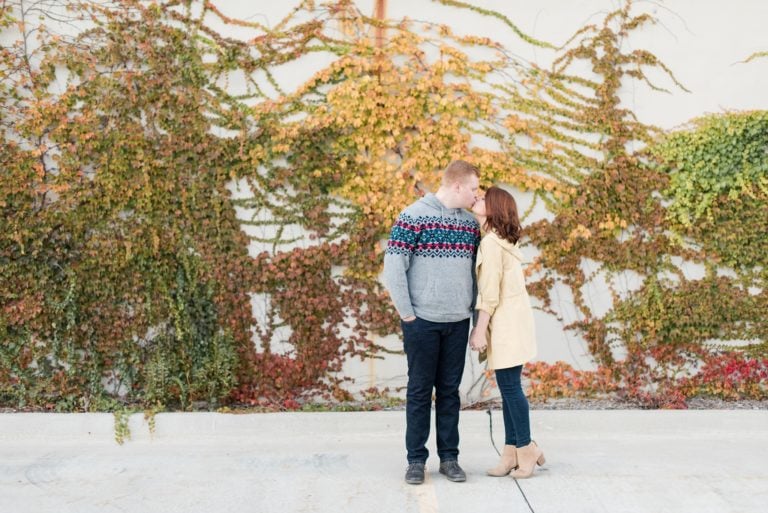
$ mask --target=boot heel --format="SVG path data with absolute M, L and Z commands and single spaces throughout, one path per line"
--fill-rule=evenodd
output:
M 521 448 L 517 448 L 518 465 L 518 469 L 512 472 L 511 476 L 515 479 L 522 479 L 531 477 L 537 464 L 540 466 L 545 463 L 545 458 L 543 452 L 533 441 L 526 446 Z

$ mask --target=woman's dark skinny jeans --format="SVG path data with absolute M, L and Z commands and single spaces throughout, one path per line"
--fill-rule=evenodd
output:
M 505 431 L 505 444 L 523 448 L 531 442 L 530 431 L 529 404 L 522 390 L 521 377 L 523 365 L 495 370 L 496 379 L 502 398 L 502 402 Z

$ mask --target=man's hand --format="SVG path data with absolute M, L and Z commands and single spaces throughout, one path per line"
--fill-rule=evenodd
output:
M 410 322 L 414 321 L 417 318 L 414 316 L 409 316 L 411 317 L 403 318 L 402 317 L 402 321 L 407 323 Z

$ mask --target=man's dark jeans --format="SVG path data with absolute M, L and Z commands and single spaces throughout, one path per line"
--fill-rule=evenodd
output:
M 436 400 L 436 433 L 438 455 L 441 461 L 458 460 L 459 433 L 458 428 L 460 404 L 459 388 L 464 368 L 469 329 L 469 319 L 457 322 L 437 323 L 418 318 L 410 322 L 401 322 L 404 336 L 404 348 L 407 356 L 408 376 L 406 411 L 406 446 L 408 463 L 425 462 L 429 454 L 426 444 L 429 436 L 432 398 L 432 392 L 434 387 Z

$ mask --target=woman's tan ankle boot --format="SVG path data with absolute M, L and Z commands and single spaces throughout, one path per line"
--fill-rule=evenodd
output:
M 508 475 L 513 469 L 517 468 L 517 461 L 516 446 L 512 445 L 505 445 L 499 462 L 496 467 L 493 468 L 486 471 L 487 475 L 497 477 L 502 477 Z
M 534 469 L 537 464 L 540 466 L 545 463 L 545 458 L 543 452 L 533 440 L 532 442 L 526 446 L 517 448 L 517 454 L 518 468 L 511 474 L 513 478 L 521 479 L 530 477 L 533 473 Z

